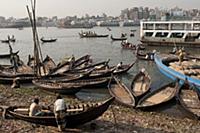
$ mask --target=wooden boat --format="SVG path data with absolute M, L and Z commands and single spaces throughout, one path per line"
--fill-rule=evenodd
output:
M 55 64 L 54 60 L 47 55 L 45 59 L 44 59 L 42 63 L 45 68 L 48 72 L 48 73 L 55 68 L 56 68 L 56 64 Z
M 70 63 L 71 65 L 70 61 L 66 61 L 66 62 L 60 65 L 56 65 L 58 66 L 56 67 L 55 68 L 51 70 L 49 74 L 51 75 L 55 75 L 62 74 L 69 71 L 70 69 L 70 65 L 71 67 Z
M 169 63 L 171 62 L 178 61 L 178 58 L 176 57 L 171 57 L 161 58 L 159 55 L 155 54 L 154 56 L 154 60 L 157 66 L 161 73 L 162 73 L 166 76 L 173 80 L 179 79 L 181 84 L 183 84 L 186 80 L 187 78 L 187 82 L 191 85 L 195 85 L 198 89 L 199 91 L 200 89 L 200 79 L 199 79 L 192 77 L 189 76 L 179 72 L 169 67 Z
M 97 69 L 101 69 L 107 67 L 110 60 L 106 60 L 108 61 L 104 61 L 96 63 L 92 64 L 94 63 L 89 63 L 87 62 L 78 67 L 77 67 L 71 71 L 75 71 L 75 72 L 79 71 L 79 72 L 86 69 L 91 69 L 92 68 Z
M 88 79 L 84 79 L 74 80 L 66 83 L 75 84 L 82 85 L 83 87 L 81 88 L 92 88 L 96 87 L 94 88 L 99 87 L 103 87 L 107 86 L 110 79 L 110 77 L 102 77 L 98 78 Z
M 8 54 L 0 54 L 0 58 L 10 58 L 11 54 L 10 53 Z M 12 54 L 16 55 L 20 52 L 18 51 Z
M 40 89 L 52 92 L 63 94 L 74 94 L 80 90 L 80 89 L 84 88 L 97 87 L 101 87 L 107 85 L 108 83 L 109 78 L 99 78 L 97 79 L 86 79 L 76 80 L 65 82 L 53 82 L 46 80 L 33 80 L 33 84 L 39 87 Z
M 136 32 L 138 30 L 134 29 L 129 31 L 133 32 Z
M 32 83 L 40 89 L 51 92 L 56 93 L 68 95 L 72 95 L 78 92 L 78 90 L 79 92 L 82 86 L 80 85 L 75 85 L 71 84 L 73 85 L 67 84 L 69 85 L 65 84 L 66 85 L 59 83 L 50 82 L 39 80 L 32 80 Z
M 34 78 L 35 80 L 34 72 L 33 74 L 33 69 L 26 65 L 21 65 L 23 66 L 18 66 L 16 73 L 14 71 L 12 66 L 8 67 L 1 67 L 0 70 L 0 83 L 7 84 L 12 84 L 14 79 L 18 79 L 19 83 L 31 83 Z
M 93 120 L 97 118 L 103 114 L 108 108 L 110 106 L 114 99 L 113 97 L 112 97 L 100 102 L 96 102 L 73 105 L 69 105 L 67 106 L 65 119 L 67 122 L 66 128 L 69 127 L 75 127 L 84 124 Z M 57 125 L 53 111 L 52 110 L 50 114 L 49 112 L 47 116 L 30 116 L 28 115 L 29 111 L 29 108 L 27 107 L 23 107 L 11 106 L 3 109 L 3 107 L 1 107 L 1 111 L 5 109 L 5 115 L 6 117 L 10 117 L 14 119 L 17 119 L 41 125 L 52 126 L 56 126 L 57 128 Z
M 17 78 L 20 84 L 27 83 L 32 83 L 32 80 L 39 79 L 33 74 L 29 74 L 17 73 L 15 74 L 11 73 L 7 73 L 3 72 L 5 73 L 0 72 L 0 83 L 5 84 L 11 84 L 13 83 L 13 79 L 16 79 Z M 83 79 L 89 76 L 92 71 L 93 70 L 82 73 L 70 74 L 66 73 L 66 74 L 48 75 L 42 76 L 40 78 L 41 80 L 45 80 L 53 82 L 57 82 L 57 81 L 61 82 L 65 82 L 81 79 Z
M 198 93 L 195 87 L 192 89 L 188 87 L 190 86 L 186 85 L 184 85 L 178 90 L 177 97 L 178 102 L 181 106 L 183 111 L 185 112 L 194 119 L 194 118 L 196 119 L 200 119 L 200 108 L 199 91 Z
M 110 93 L 114 98 L 115 96 L 115 100 L 120 103 L 126 106 L 133 107 L 135 107 L 135 99 L 131 92 L 127 86 L 121 82 L 115 77 L 114 76 L 115 83 L 113 84 L 112 85 L 110 80 L 108 87 Z
M 9 40 L 1 40 L 2 43 L 9 43 L 11 41 Z
M 123 49 L 127 49 L 136 50 L 136 45 L 133 44 L 128 42 L 127 43 L 123 41 L 122 40 L 121 45 Z M 139 46 L 139 50 L 144 50 L 146 48 L 140 45 Z
M 153 56 L 153 53 L 149 53 L 149 55 L 145 54 L 137 53 L 136 57 L 140 60 L 153 61 L 154 61 L 154 57 L 150 57 L 152 55 Z
M 81 79 L 85 79 L 86 78 L 91 74 L 92 70 L 90 71 L 89 71 L 82 73 L 72 73 L 74 74 L 67 73 L 59 75 L 48 75 L 44 77 L 41 77 L 41 80 L 46 80 L 48 82 L 67 82 Z
M 43 76 L 50 75 L 52 70 L 56 68 L 57 67 L 55 63 L 52 58 L 51 58 L 47 55 L 43 61 L 38 66 L 40 70 L 41 76 Z M 27 64 L 30 65 L 30 66 L 33 70 L 35 67 L 35 58 L 32 58 L 32 60 L 31 58 Z
M 134 37 L 135 36 L 133 32 L 132 34 L 131 32 L 130 37 Z
M 136 62 L 137 60 L 129 64 L 123 65 L 122 66 L 119 70 L 116 66 L 112 66 L 108 68 L 106 67 L 107 68 L 96 69 L 93 71 L 92 72 L 89 76 L 88 78 L 91 78 L 104 77 L 112 76 L 110 75 L 112 74 L 116 75 L 125 73 L 129 71 L 133 66 Z
M 174 98 L 180 86 L 178 82 L 178 81 L 176 82 L 172 82 L 157 89 L 152 91 L 152 92 L 146 95 L 139 100 L 137 105 L 136 107 L 141 109 L 145 109 L 154 107 L 158 106 L 157 107 L 162 104 L 169 102 Z
M 0 76 L 3 77 L 13 77 L 11 78 L 26 76 L 32 76 L 34 75 L 33 70 L 33 69 L 28 66 L 23 64 L 23 65 L 17 67 L 17 69 L 16 74 L 14 71 L 12 66 L 10 67 L 1 67 L 0 70 Z
M 110 31 L 111 31 L 111 28 L 107 27 L 107 30 Z
M 40 68 L 41 74 L 42 76 L 49 75 L 52 70 L 56 68 L 56 65 L 52 58 L 51 58 L 47 55 L 43 61 L 38 65 Z M 33 70 L 35 68 L 36 64 L 35 65 L 36 61 L 35 63 L 35 58 L 30 56 L 30 54 L 28 58 L 27 66 L 32 68 Z
M 42 63 L 47 69 L 51 70 L 57 67 L 56 66 L 56 65 L 52 58 L 47 55 L 43 61 L 42 62 Z M 35 65 L 35 58 L 30 56 L 29 54 L 27 65 L 33 68 Z
M 81 57 L 76 60 L 75 61 L 73 65 L 73 69 L 75 69 L 75 68 L 80 66 L 81 65 L 86 62 L 89 62 L 91 59 L 90 60 L 91 56 L 92 55 L 85 55 Z
M 131 85 L 131 89 L 133 94 L 137 99 L 137 100 L 143 96 L 148 92 L 150 91 L 151 79 L 149 75 L 146 71 L 142 71 L 142 70 L 137 74 L 135 75 L 132 81 Z
M 57 41 L 56 37 L 55 39 L 50 38 L 52 39 L 47 39 L 41 38 L 40 41 L 41 39 L 42 43 L 48 43 Z
M 12 78 L 13 77 L 4 77 L 0 76 L 0 83 L 3 84 L 11 84 L 9 85 L 13 84 L 13 80 L 16 79 L 17 79 L 17 82 L 18 80 L 20 84 L 25 83 L 32 83 L 32 79 L 33 80 L 36 78 L 33 76 L 24 76 Z
M 0 83 L 9 84 L 11 84 L 13 81 L 13 79 L 18 78 L 19 83 L 32 83 L 32 80 L 37 78 L 36 77 L 34 73 L 33 74 L 33 70 L 30 66 L 22 65 L 24 66 L 19 66 L 16 73 L 14 73 L 13 68 L 12 66 L 0 66 Z M 68 81 L 83 78 L 88 76 L 92 71 L 93 70 L 88 70 L 88 71 L 76 74 L 71 75 L 69 74 L 49 74 L 41 76 L 40 78 L 44 79 L 53 80 Z M 44 70 L 49 70 L 55 65 L 53 61 L 51 60 L 52 59 L 47 57 L 43 62 L 44 65 L 46 69 Z
M 195 60 L 200 61 L 200 57 L 191 55 L 187 55 L 185 56 L 187 59 L 191 59 Z
M 30 54 L 28 57 L 27 65 L 33 68 L 34 68 L 35 64 L 35 59 L 32 55 L 32 58 Z
M 76 68 L 77 68 L 83 64 L 90 61 L 90 55 L 86 55 L 79 58 L 80 59 L 75 60 L 73 64 L 72 63 L 70 60 L 64 62 L 64 63 L 57 65 L 57 67 L 56 67 L 50 71 L 50 75 L 55 75 L 62 74 L 67 72 L 76 70 Z
M 103 77 L 109 77 L 114 73 L 112 72 L 116 69 L 114 68 L 112 69 L 95 69 L 97 70 L 94 69 L 91 74 L 87 77 L 87 79 L 91 79 Z
M 137 60 L 133 61 L 132 63 L 123 65 L 122 66 L 119 70 L 118 68 L 115 67 L 117 66 L 110 67 L 110 69 L 111 69 L 117 68 L 112 72 L 114 73 L 112 74 L 122 74 L 128 72 L 133 66 L 137 61 Z
M 84 32 L 83 33 L 79 33 L 80 38 L 97 38 L 108 37 L 110 35 L 107 34 L 103 35 L 99 35 L 95 33 L 87 34 Z
M 127 40 L 127 37 L 116 38 L 111 35 L 112 42 L 113 41 L 120 41 Z

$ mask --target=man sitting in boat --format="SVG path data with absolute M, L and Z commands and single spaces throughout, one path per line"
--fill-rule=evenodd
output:
M 40 116 L 44 115 L 44 112 L 41 111 L 42 109 L 40 105 L 39 104 L 39 100 L 40 99 L 36 98 L 32 101 L 34 102 L 30 105 L 29 112 L 29 116 Z
M 58 95 L 54 104 L 54 112 L 55 116 L 59 131 L 63 131 L 66 125 L 65 117 L 66 109 L 66 105 L 64 99 L 61 99 L 63 98 L 59 95 Z
M 127 34 L 122 33 L 121 36 L 122 38 L 127 36 L 125 35 Z
M 118 69 L 122 69 L 122 62 L 118 63 L 120 64 L 117 64 L 116 68 Z
M 147 53 L 145 58 L 148 59 L 154 60 L 154 55 L 156 52 L 155 48 L 152 52 Z
M 130 44 L 126 38 L 124 45 L 125 43 L 125 46 L 131 48 L 132 47 L 131 42 Z

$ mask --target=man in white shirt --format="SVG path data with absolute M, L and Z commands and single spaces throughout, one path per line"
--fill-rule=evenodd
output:
M 65 115 L 66 113 L 66 105 L 64 99 L 62 99 L 62 98 L 59 94 L 56 99 L 57 99 L 54 104 L 54 112 L 55 116 L 59 131 L 63 131 L 66 125 Z

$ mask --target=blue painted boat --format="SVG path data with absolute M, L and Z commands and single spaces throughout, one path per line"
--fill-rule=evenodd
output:
M 169 68 L 168 66 L 163 63 L 165 59 L 160 57 L 158 54 L 155 54 L 154 56 L 154 60 L 157 66 L 161 73 L 162 73 L 166 76 L 172 79 L 173 80 L 180 79 L 180 84 L 184 84 L 182 83 L 187 82 L 191 85 L 195 85 L 196 87 L 200 92 L 200 79 L 197 79 L 186 75 L 174 70 L 174 69 Z

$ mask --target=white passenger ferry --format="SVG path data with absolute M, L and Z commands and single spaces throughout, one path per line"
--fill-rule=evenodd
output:
M 173 45 L 180 46 L 189 46 L 200 47 L 200 21 L 141 21 L 140 24 L 140 34 L 141 42 L 148 45 L 157 45 L 164 46 L 168 45 L 175 46 Z

